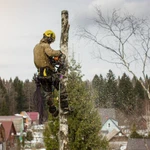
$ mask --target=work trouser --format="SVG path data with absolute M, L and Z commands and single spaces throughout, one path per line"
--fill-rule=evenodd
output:
M 41 68 L 37 71 L 39 71 L 39 77 L 41 85 L 45 94 L 45 98 L 47 102 L 47 103 L 49 106 L 49 112 L 53 114 L 53 113 L 55 114 L 57 110 L 56 109 L 56 108 L 53 103 L 53 95 L 54 87 L 56 90 L 60 90 L 60 106 L 64 111 L 68 111 L 68 96 L 67 92 L 66 87 L 60 80 L 60 76 L 56 73 L 51 71 L 50 69 L 46 67 L 47 68 Z M 47 76 L 44 76 L 44 72 L 45 74 Z

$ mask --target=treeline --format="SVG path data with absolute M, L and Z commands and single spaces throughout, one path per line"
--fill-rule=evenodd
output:
M 98 75 L 95 75 L 92 81 L 92 88 L 96 94 L 94 100 L 95 98 L 95 101 L 96 107 L 109 108 L 115 108 L 120 110 L 124 113 L 128 115 L 138 115 L 144 113 L 145 109 L 145 105 L 147 101 L 148 98 L 146 93 L 140 83 L 139 80 L 143 80 L 140 78 L 138 81 L 134 76 L 132 79 L 125 73 L 120 77 L 116 78 L 114 74 L 110 69 L 109 71 L 106 76 L 107 77 L 103 77 L 100 73 L 99 77 Z M 150 80 L 147 75 L 146 79 L 147 78 L 145 85 L 149 82 L 150 82 Z
M 105 108 L 115 108 L 120 110 L 129 115 L 134 114 L 140 114 L 144 113 L 145 109 L 145 105 L 147 98 L 148 100 L 147 95 L 144 90 L 139 81 L 135 78 L 130 79 L 130 77 L 126 74 L 125 73 L 121 76 L 116 78 L 114 73 L 110 70 L 109 70 L 106 76 L 107 77 L 103 77 L 101 74 L 99 76 L 97 75 L 94 76 L 92 81 L 91 82 L 87 82 L 87 86 L 89 89 L 89 85 L 92 85 L 90 90 L 93 94 L 93 97 L 95 104 L 96 107 Z M 35 105 L 33 99 L 33 97 L 36 87 L 34 80 L 33 81 L 25 80 L 24 82 L 22 81 L 17 77 L 14 80 L 10 79 L 9 81 L 0 78 L 0 115 L 12 115 L 16 113 L 20 113 L 22 111 L 35 111 Z M 150 82 L 150 80 L 148 76 L 145 84 L 149 82 Z
M 13 115 L 22 111 L 35 111 L 35 109 L 33 99 L 34 92 L 36 87 L 34 81 L 31 81 L 27 80 L 23 82 L 17 77 L 13 80 L 11 79 L 8 81 L 0 78 L 0 115 Z

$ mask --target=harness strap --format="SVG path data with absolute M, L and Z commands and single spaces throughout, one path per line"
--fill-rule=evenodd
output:
M 54 72 L 48 67 L 42 67 L 38 69 L 38 75 L 44 77 L 51 76 Z

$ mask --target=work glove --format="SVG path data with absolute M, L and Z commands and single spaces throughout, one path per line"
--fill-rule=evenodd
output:
M 59 57 L 60 64 L 64 64 L 65 63 L 66 55 L 60 51 L 61 55 L 60 53 L 60 59 Z

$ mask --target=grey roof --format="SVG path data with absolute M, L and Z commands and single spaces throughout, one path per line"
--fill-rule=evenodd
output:
M 102 125 L 108 120 L 106 119 L 113 118 L 111 119 L 116 119 L 115 109 L 113 108 L 98 108 L 98 111 L 100 115 L 101 119 Z
M 115 129 L 114 128 L 111 132 L 106 135 L 106 137 L 108 141 L 114 137 L 114 136 L 120 132 L 120 130 L 118 131 Z
M 150 149 L 150 139 L 130 139 L 128 140 L 127 149 L 125 150 L 146 150 Z
M 106 135 L 107 140 L 109 141 L 114 137 L 119 134 L 118 138 L 119 137 L 126 137 L 127 139 L 127 137 L 121 130 L 117 131 L 118 130 L 114 129 Z

